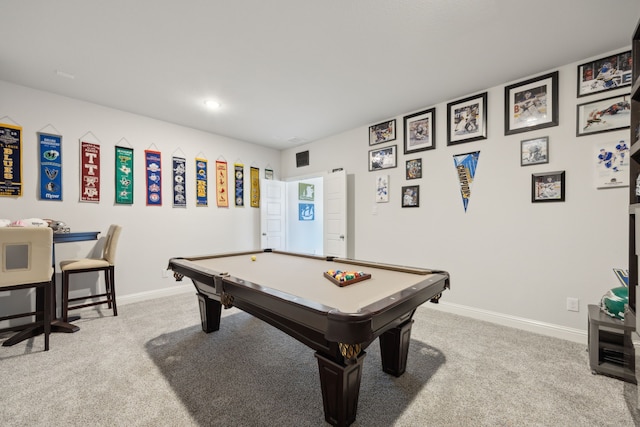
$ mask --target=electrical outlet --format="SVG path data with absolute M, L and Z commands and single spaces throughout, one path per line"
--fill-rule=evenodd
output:
M 577 298 L 568 297 L 567 299 L 566 306 L 567 310 L 570 311 L 579 312 L 579 299 Z
M 161 277 L 164 278 L 169 278 L 170 276 L 170 270 L 166 269 L 161 269 Z

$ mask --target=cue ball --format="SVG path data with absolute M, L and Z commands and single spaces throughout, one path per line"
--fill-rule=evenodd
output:
M 251 256 L 251 260 L 254 261 L 256 261 L 256 256 Z

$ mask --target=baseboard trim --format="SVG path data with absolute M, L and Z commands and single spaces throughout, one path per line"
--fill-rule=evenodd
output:
M 586 331 L 533 320 L 475 308 L 461 305 L 444 301 L 441 301 L 437 304 L 429 304 L 429 308 L 434 308 L 446 312 L 498 324 L 544 335 L 562 339 L 586 345 L 588 340 Z
M 187 284 L 181 284 L 176 286 L 133 294 L 121 296 L 117 295 L 117 301 L 118 305 L 124 305 L 151 300 L 153 299 L 165 297 L 187 293 L 191 292 L 195 295 L 196 291 L 194 287 L 189 284 L 185 286 Z
M 431 308 L 459 315 L 532 332 L 583 344 L 587 345 L 587 332 L 585 331 L 533 320 L 480 309 L 448 302 L 442 300 L 437 304 L 428 304 L 429 308 Z M 191 286 L 178 285 L 172 287 L 122 296 L 117 299 L 119 305 L 123 305 L 192 292 L 195 293 L 195 289 Z

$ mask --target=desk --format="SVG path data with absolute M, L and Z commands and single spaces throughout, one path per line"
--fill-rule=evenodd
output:
M 269 250 L 185 258 L 172 258 L 168 263 L 177 280 L 188 276 L 197 288 L 202 328 L 206 333 L 220 329 L 221 307 L 228 308 L 234 306 L 263 320 L 313 349 L 318 362 L 323 400 L 325 420 L 334 425 L 345 426 L 355 422 L 363 360 L 366 354 L 364 350 L 379 336 L 383 371 L 399 377 L 405 371 L 414 312 L 416 308 L 427 301 L 437 302 L 443 291 L 449 287 L 449 274 L 443 271 L 394 266 L 338 258 L 310 256 Z M 342 287 L 336 285 L 322 275 L 327 270 L 360 271 L 373 275 L 370 279 Z
M 56 318 L 57 314 L 55 270 L 56 263 L 55 254 L 55 248 L 56 244 L 63 243 L 84 241 L 97 240 L 99 232 L 71 232 L 67 233 L 53 233 L 52 263 L 54 270 L 52 281 L 52 315 L 53 319 L 51 325 L 51 332 L 57 332 L 72 333 L 78 331 L 79 327 Z M 43 326 L 30 328 L 25 329 L 3 342 L 3 346 L 12 346 L 24 340 L 38 335 L 43 333 Z M 39 289 L 36 293 L 36 307 L 42 307 L 44 303 L 44 293 Z

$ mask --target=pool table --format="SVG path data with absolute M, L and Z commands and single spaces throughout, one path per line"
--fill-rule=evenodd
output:
M 318 362 L 325 417 L 330 424 L 345 426 L 355 421 L 365 349 L 379 336 L 383 371 L 398 377 L 405 372 L 413 315 L 417 307 L 428 301 L 437 302 L 445 289 L 449 288 L 449 274 L 444 271 L 367 262 L 334 257 L 324 257 L 268 250 L 169 259 L 169 267 L 177 280 L 187 277 L 191 279 L 197 291 L 202 329 L 208 333 L 220 329 L 221 308 L 236 307 L 271 324 L 314 350 Z M 370 278 L 341 287 L 323 274 L 330 270 L 355 271 L 371 274 Z

